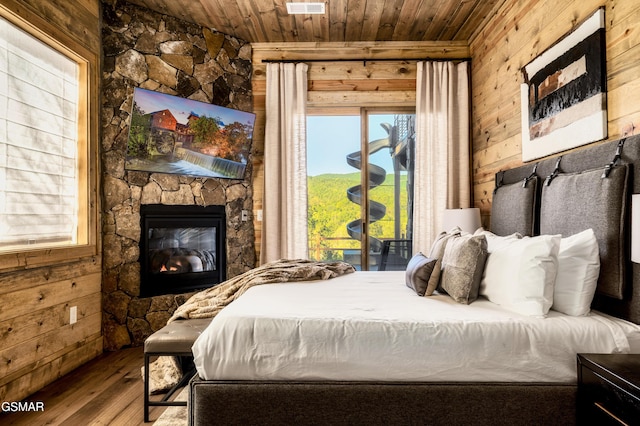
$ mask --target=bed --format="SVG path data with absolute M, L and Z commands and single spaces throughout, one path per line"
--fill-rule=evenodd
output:
M 407 286 L 405 272 L 359 272 L 320 282 L 283 283 L 254 287 L 220 312 L 193 346 L 198 375 L 190 382 L 189 424 L 572 424 L 576 423 L 576 352 L 640 353 L 640 265 L 630 262 L 630 194 L 640 192 L 640 180 L 634 178 L 640 159 L 640 136 L 626 138 L 496 173 L 490 234 L 465 237 L 488 244 L 485 265 L 480 256 L 473 259 L 484 268 L 482 279 L 470 270 L 464 290 L 459 295 L 455 278 L 447 278 L 448 286 L 421 298 L 419 291 L 433 292 L 425 278 L 426 289 Z M 569 242 L 588 232 L 597 247 L 598 270 L 585 315 L 583 302 L 560 305 L 563 296 L 554 293 L 553 281 L 525 299 L 506 298 L 503 287 L 510 276 L 530 277 L 504 259 L 525 241 L 527 251 L 544 246 L 554 254 L 557 270 L 547 276 L 559 277 L 561 266 L 576 258 Z M 453 259 L 442 267 L 442 274 L 453 277 Z M 485 279 L 487 274 L 504 277 L 500 280 Z M 564 266 L 565 277 L 574 270 Z M 460 265 L 470 264 L 463 256 Z M 526 279 L 517 291 L 527 287 Z M 445 250 L 453 250 L 450 241 Z

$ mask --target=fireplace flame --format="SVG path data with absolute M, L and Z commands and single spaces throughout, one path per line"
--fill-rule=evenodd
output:
M 163 264 L 160 269 L 159 272 L 173 272 L 178 271 L 178 268 L 173 266 L 167 268 L 165 264 Z

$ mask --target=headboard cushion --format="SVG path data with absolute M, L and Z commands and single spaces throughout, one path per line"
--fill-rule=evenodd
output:
M 511 184 L 497 184 L 493 196 L 491 214 L 491 229 L 494 234 L 505 236 L 515 233 L 519 233 L 524 236 L 530 236 L 534 235 L 534 217 L 537 194 L 538 178 L 534 176 L 530 179 L 523 179 L 523 181 Z
M 626 218 L 629 216 L 631 194 L 640 194 L 640 153 L 640 135 L 634 135 L 624 139 L 593 144 L 562 155 L 544 159 L 537 162 L 498 172 L 496 176 L 496 182 L 500 181 L 504 185 L 514 184 L 521 185 L 524 179 L 532 175 L 532 169 L 538 180 L 536 198 L 540 202 L 545 179 L 556 171 L 559 176 L 563 174 L 574 174 L 597 169 L 603 171 L 615 159 L 617 164 L 610 173 L 624 173 L 613 171 L 621 165 L 627 165 L 627 192 L 620 200 L 621 204 L 619 208 L 621 212 L 626 210 Z M 602 259 L 605 270 L 601 272 L 601 276 L 608 275 L 609 261 L 613 256 L 616 270 L 620 273 L 623 284 L 613 290 L 607 287 L 606 281 L 599 281 L 597 293 L 592 304 L 593 309 L 640 324 L 640 263 L 632 263 L 629 258 L 630 238 L 630 225 L 627 220 L 623 220 L 618 237 L 621 260 L 613 255 Z M 539 230 L 541 209 L 539 206 L 534 213 L 534 230 Z M 498 208 L 496 214 L 513 214 L 513 210 Z M 622 299 L 607 295 L 613 293 L 618 294 L 622 291 Z M 597 203 L 588 197 L 587 203 L 592 206 Z M 491 217 L 492 231 L 495 220 L 503 220 Z M 615 215 L 614 211 L 599 214 L 608 215 Z M 598 206 L 604 206 L 604 201 L 597 201 Z M 561 208 L 560 211 L 567 212 L 568 208 Z M 495 211 L 492 206 L 492 216 Z M 599 173 L 594 171 L 594 176 Z
M 547 184 L 542 185 L 540 215 L 540 234 L 560 234 L 564 237 L 568 237 L 588 229 L 593 229 L 598 242 L 601 265 L 601 271 L 597 289 L 598 293 L 623 300 L 625 282 L 626 252 L 624 244 L 625 214 L 627 210 L 628 168 L 626 164 L 614 166 L 604 178 L 602 168 L 570 174 L 559 174 Z

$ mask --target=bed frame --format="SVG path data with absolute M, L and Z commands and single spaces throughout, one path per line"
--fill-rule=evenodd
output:
M 488 425 L 503 424 L 575 424 L 577 386 L 573 384 L 525 383 L 431 383 L 345 382 L 205 381 L 196 376 L 191 382 L 188 404 L 190 425 L 229 424 L 330 424 L 334 425 L 409 424 L 451 425 L 460 424 Z M 613 213 L 603 219 L 602 213 L 582 215 L 593 221 L 596 227 L 605 222 L 603 243 L 599 240 L 603 273 L 592 306 L 599 311 L 640 324 L 640 264 L 632 264 L 629 259 L 630 233 L 629 217 L 631 193 L 640 193 L 640 179 L 633 178 L 640 170 L 640 136 L 598 144 L 557 157 L 542 160 L 496 174 L 496 193 L 521 186 L 529 191 L 532 207 L 512 206 L 512 197 L 495 196 L 492 208 L 492 231 L 494 220 L 502 235 L 514 232 L 535 235 L 541 229 L 557 229 L 541 216 L 541 198 L 548 176 L 561 182 L 600 168 L 605 178 L 626 168 L 625 187 Z M 592 194 L 595 208 L 611 201 L 599 200 L 599 194 Z M 568 206 L 567 211 L 574 211 L 576 206 Z M 553 210 L 562 211 L 562 206 Z

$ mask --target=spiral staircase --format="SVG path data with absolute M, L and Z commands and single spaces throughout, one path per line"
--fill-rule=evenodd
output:
M 413 133 L 408 131 L 409 125 L 405 123 L 398 124 L 397 119 L 395 125 L 387 123 L 380 123 L 387 133 L 387 137 L 375 140 L 368 144 L 368 150 L 369 156 L 385 148 L 389 149 L 390 155 L 398 160 L 396 163 L 400 170 L 406 170 L 407 164 L 407 149 L 409 137 L 413 137 Z M 368 162 L 368 186 L 370 190 L 382 184 L 386 180 L 387 170 L 377 165 Z M 370 198 L 368 212 L 368 224 L 373 223 L 382 219 L 387 214 L 387 206 Z M 346 228 L 350 238 L 357 240 L 362 240 L 362 219 L 356 219 L 347 223 Z M 358 184 L 347 189 L 347 198 L 355 204 L 362 205 L 362 185 Z M 347 155 L 346 160 L 349 165 L 359 170 L 362 170 L 362 151 L 357 151 Z M 383 241 L 369 235 L 369 249 L 371 254 L 380 254 L 383 249 Z

